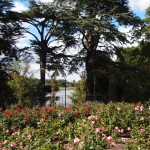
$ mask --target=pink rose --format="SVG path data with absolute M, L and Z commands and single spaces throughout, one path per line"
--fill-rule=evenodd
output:
M 143 121 L 144 121 L 144 117 L 141 117 L 140 120 Z
M 30 138 L 32 137 L 30 133 L 28 136 L 27 134 L 27 138 L 30 139 L 32 139 Z
M 40 122 L 37 122 L 38 125 L 40 125 Z
M 84 124 L 86 121 L 84 118 L 83 120 Z
M 141 129 L 140 132 L 143 133 L 145 132 L 145 129 Z
M 5 144 L 9 141 L 6 140 L 4 140 L 3 144 Z
M 18 145 L 14 142 L 12 142 L 10 146 L 14 148 Z
M 92 118 L 92 116 L 90 116 L 89 115 L 88 120 L 91 120 Z
M 115 130 L 119 130 L 119 128 L 117 127 L 115 127 Z
M 5 147 L 3 147 L 2 150 L 9 150 Z
M 129 127 L 126 129 L 129 131 L 132 129 Z
M 95 119 L 97 122 L 98 118 L 98 115 L 96 115 L 92 117 L 94 118 L 92 119 Z
M 133 109 L 138 110 L 139 110 L 139 106 L 138 106 Z
M 121 128 L 120 133 L 124 133 L 124 129 L 122 129 Z
M 105 127 L 102 127 L 101 130 L 104 131 L 105 129 Z
M 95 123 L 95 122 L 96 121 L 92 121 L 91 123 L 93 127 Z
M 80 140 L 78 139 L 80 138 L 75 138 L 74 140 L 74 144 L 78 144 Z
M 109 136 L 105 138 L 107 142 L 111 142 L 112 141 L 112 137 L 110 136 Z
M 96 128 L 95 131 L 96 133 L 100 133 L 100 128 Z
M 117 110 L 120 111 L 122 109 L 119 107 L 117 107 Z
M 140 108 L 141 113 L 144 109 L 144 106 L 142 105 Z

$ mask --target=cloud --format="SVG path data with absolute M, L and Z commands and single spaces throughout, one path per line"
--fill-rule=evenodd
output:
M 24 22 L 22 23 L 22 27 L 28 28 L 32 26 L 31 24 Z
M 120 28 L 119 26 L 119 31 L 126 34 L 128 41 L 132 42 L 131 35 L 132 26 L 128 26 L 128 27 L 121 26 Z M 132 44 L 130 43 L 122 45 L 119 46 L 127 47 L 138 46 L 138 42 L 136 41 L 135 40 Z M 140 40 L 140 39 L 139 38 L 139 40 Z
M 29 39 L 33 39 L 33 36 L 32 35 L 28 33 L 24 33 L 23 37 L 24 35 L 24 37 L 18 39 L 17 44 L 16 42 L 17 47 L 22 48 L 26 47 L 24 46 L 29 46 Z
M 55 0 L 38 0 L 36 1 L 45 2 L 53 2 Z
M 32 71 L 33 70 L 36 74 L 37 71 L 38 73 L 40 69 L 40 65 L 36 63 L 30 63 L 30 67 Z
M 129 0 L 129 5 L 133 10 L 143 12 L 150 6 L 150 0 Z
M 75 80 L 76 82 L 80 80 L 81 79 L 79 75 L 75 73 L 71 74 L 73 75 L 67 75 L 67 81 L 71 81 Z
M 14 2 L 14 8 L 13 6 L 12 10 L 15 11 L 19 12 L 28 10 L 28 6 L 27 8 L 23 3 L 19 2 L 14 1 L 16 2 Z

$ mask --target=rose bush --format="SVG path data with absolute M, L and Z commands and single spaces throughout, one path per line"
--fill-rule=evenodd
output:
M 61 106 L 52 106 L 48 108 L 40 107 L 42 108 L 18 108 L 15 106 L 0 113 L 0 149 L 4 150 L 19 149 L 40 149 L 47 150 L 52 149 L 64 150 L 69 148 L 76 149 L 108 149 L 112 142 L 119 142 L 119 139 L 131 139 L 126 142 L 126 149 L 150 149 L 150 137 L 149 135 L 150 131 L 149 120 L 150 118 L 149 109 L 140 102 L 136 104 L 120 103 L 113 103 L 111 102 L 107 104 L 99 103 L 86 103 L 78 104 L 71 106 L 65 108 Z

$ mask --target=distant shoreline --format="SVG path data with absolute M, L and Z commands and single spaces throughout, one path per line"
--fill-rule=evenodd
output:
M 74 87 L 66 87 L 66 90 L 74 90 Z M 59 87 L 59 90 L 65 90 L 65 87 Z

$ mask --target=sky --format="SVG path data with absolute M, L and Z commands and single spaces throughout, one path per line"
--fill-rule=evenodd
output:
M 130 7 L 136 15 L 142 18 L 146 17 L 145 16 L 145 11 L 148 7 L 149 5 L 150 7 L 150 0 L 129 0 L 129 5 Z M 13 10 L 16 11 L 20 12 L 28 9 L 28 0 L 15 0 L 14 2 L 14 6 Z M 36 62 L 31 62 L 30 64 L 31 70 L 35 76 L 36 78 L 40 78 L 39 68 L 39 64 L 35 63 Z M 28 39 L 30 39 L 33 37 L 29 34 L 27 34 L 26 33 L 25 38 L 20 39 L 20 40 L 17 45 L 19 46 L 17 47 L 23 47 L 28 45 L 29 41 Z M 67 75 L 67 77 L 66 77 L 68 81 L 74 81 L 72 80 L 78 81 L 80 79 L 80 75 L 76 74 L 71 74 L 73 75 Z M 23 26 L 27 27 L 31 30 L 33 30 L 31 26 L 30 26 L 26 23 L 24 23 Z M 127 32 L 128 30 L 128 28 L 121 28 L 120 30 L 123 32 Z M 46 2 L 50 2 L 53 0 L 38 0 L 36 1 Z M 50 77 L 50 73 L 47 72 L 46 74 L 46 78 L 49 79 Z M 60 77 L 62 76 L 58 77 L 58 79 L 64 79 L 64 77 Z M 81 74 L 82 70 L 80 73 Z

